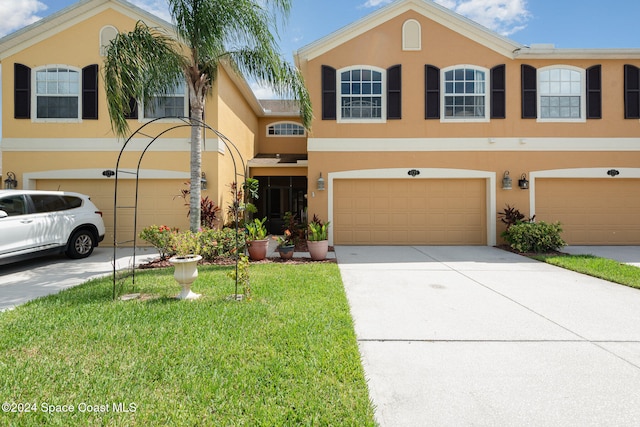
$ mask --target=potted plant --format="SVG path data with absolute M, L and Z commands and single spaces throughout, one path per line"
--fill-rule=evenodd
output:
M 266 217 L 261 220 L 256 218 L 251 222 L 247 222 L 245 226 L 247 231 L 247 243 L 249 256 L 252 260 L 257 261 L 265 259 L 267 254 L 268 247 L 267 230 L 265 225 Z
M 278 241 L 277 249 L 282 259 L 292 259 L 295 249 L 295 245 L 293 240 L 293 236 L 290 230 L 286 229 L 283 236 L 273 237 Z
M 180 293 L 177 297 L 179 299 L 196 299 L 202 296 L 191 291 L 191 284 L 197 279 L 198 275 L 197 264 L 203 257 L 199 255 L 200 247 L 198 236 L 189 231 L 182 233 L 173 233 L 172 238 L 172 244 L 175 255 L 168 260 L 174 267 L 174 279 L 180 284 L 182 289 Z
M 324 223 L 314 215 L 313 220 L 308 225 L 308 231 L 307 244 L 311 259 L 316 261 L 325 259 L 328 252 L 328 234 L 329 222 Z

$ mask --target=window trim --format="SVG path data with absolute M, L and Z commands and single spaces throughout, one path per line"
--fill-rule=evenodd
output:
M 297 122 L 293 121 L 280 121 L 271 123 L 265 126 L 265 133 L 268 138 L 300 138 L 307 137 L 306 130 L 303 125 Z M 303 133 L 300 135 L 285 135 L 269 134 L 269 128 L 276 125 L 282 125 L 284 124 L 290 124 L 295 125 L 301 128 Z
M 387 91 L 387 69 L 369 65 L 356 65 L 346 67 L 336 70 L 336 123 L 349 123 L 360 124 L 364 123 L 369 124 L 381 124 L 387 122 L 387 104 L 388 100 Z M 355 70 L 366 70 L 364 69 L 382 73 L 381 74 L 381 118 L 356 118 L 354 119 L 342 117 L 342 94 L 341 75 L 343 72 Z
M 549 66 L 538 68 L 536 71 L 536 76 L 537 82 L 536 86 L 537 94 L 536 98 L 537 106 L 537 122 L 544 123 L 582 123 L 587 121 L 586 117 L 587 113 L 586 104 L 587 104 L 586 81 L 586 69 L 570 65 L 562 64 L 555 64 Z M 552 70 L 555 69 L 566 69 L 580 73 L 581 82 L 580 83 L 581 87 L 580 100 L 580 118 L 543 118 L 541 113 L 542 105 L 541 99 L 543 95 L 541 89 L 541 81 L 540 74 L 543 72 Z
M 31 86 L 34 90 L 31 90 L 31 112 L 32 122 L 39 123 L 81 123 L 83 111 L 82 98 L 83 91 L 82 82 L 83 74 L 81 68 L 63 64 L 49 64 L 33 68 L 31 74 Z M 37 76 L 39 71 L 49 69 L 51 68 L 64 69 L 78 73 L 77 92 L 78 103 L 77 118 L 39 118 L 37 112 L 37 101 L 39 95 L 37 89 Z M 44 93 L 40 96 L 46 96 Z
M 481 123 L 490 122 L 491 116 L 491 70 L 485 67 L 469 64 L 459 64 L 440 69 L 440 123 Z M 446 104 L 445 100 L 448 94 L 446 92 L 446 86 L 445 73 L 449 71 L 460 69 L 472 69 L 477 71 L 481 71 L 485 73 L 485 86 L 484 95 L 485 99 L 484 108 L 484 117 L 454 118 L 446 117 L 445 113 L 446 109 Z

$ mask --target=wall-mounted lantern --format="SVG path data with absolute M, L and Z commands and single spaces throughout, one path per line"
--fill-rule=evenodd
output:
M 7 179 L 5 179 L 4 184 L 4 188 L 7 189 L 13 189 L 17 188 L 18 184 L 15 173 L 9 171 L 8 173 L 7 171 Z
M 325 189 L 325 181 L 322 176 L 322 174 L 320 171 L 320 175 L 317 181 L 317 190 L 320 191 L 324 191 Z
M 205 172 L 201 172 L 201 179 L 200 181 L 202 191 L 207 189 L 207 181 Z
M 509 171 L 505 171 L 503 176 L 502 185 L 502 189 L 505 190 L 511 190 L 512 188 L 512 180 L 510 176 L 509 175 Z
M 524 173 L 523 173 L 518 181 L 519 188 L 524 190 L 529 189 L 529 182 L 526 178 L 526 174 Z

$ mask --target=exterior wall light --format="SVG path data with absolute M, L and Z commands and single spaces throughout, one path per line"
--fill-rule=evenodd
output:
M 4 188 L 7 189 L 13 189 L 17 188 L 18 184 L 15 173 L 11 172 L 7 172 L 7 178 L 4 182 Z
M 320 171 L 320 175 L 317 181 L 317 190 L 320 191 L 324 191 L 325 189 L 325 181 L 322 176 L 322 174 Z
M 521 177 L 518 181 L 519 188 L 524 190 L 529 189 L 529 182 L 526 178 L 526 174 L 524 172 Z
M 200 181 L 202 191 L 207 189 L 207 181 L 205 172 L 202 172 L 201 175 L 201 179 Z
M 502 189 L 505 190 L 511 190 L 512 188 L 512 180 L 510 176 L 509 175 L 509 171 L 505 171 L 503 176 L 502 185 Z

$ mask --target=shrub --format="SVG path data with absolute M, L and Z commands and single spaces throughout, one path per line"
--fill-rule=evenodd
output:
M 506 224 L 507 231 L 511 226 L 516 224 L 520 222 L 534 222 L 535 215 L 532 217 L 525 220 L 525 215 L 515 208 L 507 204 L 502 213 L 498 213 L 498 216 L 502 222 Z
M 519 252 L 523 252 L 544 253 L 558 250 L 567 244 L 559 234 L 563 231 L 559 222 L 549 224 L 543 221 L 538 222 L 518 222 L 511 225 L 503 235 L 512 248 Z
M 237 240 L 236 237 L 236 229 L 226 227 L 220 230 L 208 229 L 201 232 L 199 238 L 200 238 L 201 254 L 205 260 L 212 260 L 218 258 L 233 258 L 237 252 L 244 253 L 245 248 L 246 234 L 243 230 L 239 230 Z
M 177 229 L 171 229 L 170 227 L 163 225 L 159 226 L 153 225 L 143 229 L 138 236 L 152 245 L 159 252 L 161 257 L 164 258 L 173 254 L 171 241 L 172 243 L 173 234 L 177 232 Z

